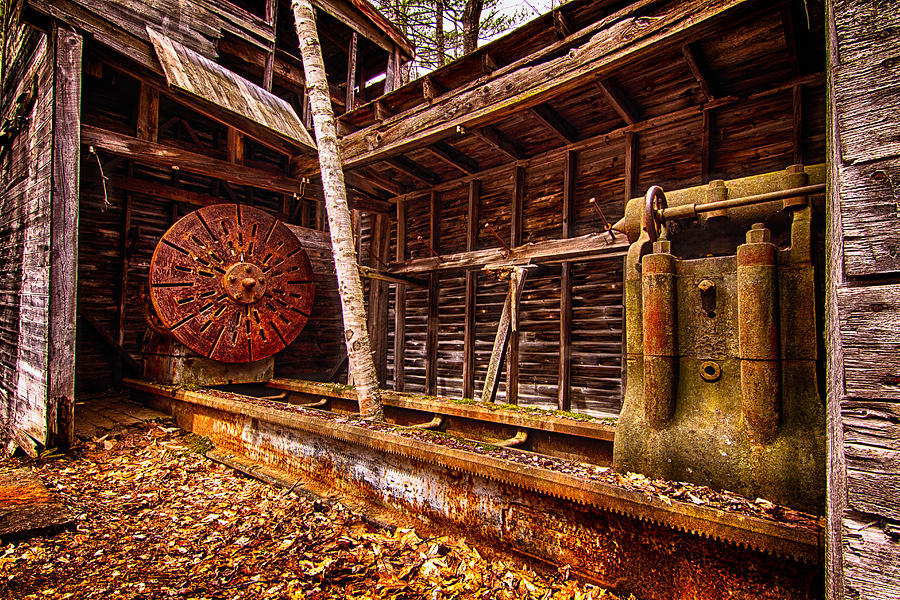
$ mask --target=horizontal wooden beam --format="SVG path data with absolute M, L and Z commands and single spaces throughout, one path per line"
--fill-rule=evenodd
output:
M 424 103 L 402 112 L 374 127 L 366 128 L 345 137 L 342 144 L 343 165 L 350 168 L 435 143 L 452 136 L 459 125 L 470 130 L 490 124 L 516 112 L 533 107 L 581 86 L 589 77 L 608 77 L 617 69 L 658 52 L 660 48 L 683 43 L 690 37 L 710 31 L 717 21 L 750 4 L 750 0 L 690 0 L 673 6 L 647 1 L 634 3 L 571 36 L 553 52 L 546 48 L 464 86 L 454 93 L 445 94 L 430 104 Z M 577 48 L 577 52 L 560 52 L 565 47 Z
M 205 176 L 240 185 L 247 185 L 261 189 L 290 194 L 297 192 L 300 188 L 300 180 L 283 176 L 279 172 L 237 165 L 204 155 L 159 143 L 146 141 L 130 136 L 88 125 L 82 125 L 81 138 L 82 145 L 93 146 L 98 149 L 142 163 L 170 168 L 176 166 L 180 170 Z
M 424 280 L 398 274 L 392 274 L 383 272 L 364 265 L 357 265 L 360 276 L 365 278 L 399 284 L 421 289 L 428 289 L 428 282 Z
M 406 187 L 394 181 L 388 179 L 380 175 L 369 168 L 362 168 L 357 171 L 359 177 L 363 178 L 374 186 L 395 196 L 401 195 L 409 191 Z
M 513 248 L 508 252 L 503 248 L 495 248 L 463 252 L 439 257 L 428 257 L 391 265 L 387 272 L 393 274 L 408 274 L 427 273 L 448 270 L 465 270 L 482 268 L 488 266 L 515 265 L 531 261 L 537 263 L 549 263 L 577 259 L 605 258 L 623 255 L 629 245 L 624 236 L 619 235 L 614 238 L 608 231 L 603 233 L 593 233 L 573 238 L 548 240 L 526 244 Z
M 156 181 L 123 175 L 112 175 L 110 179 L 112 187 L 120 190 L 159 197 L 196 206 L 206 206 L 223 203 L 227 201 L 221 197 L 183 189 Z

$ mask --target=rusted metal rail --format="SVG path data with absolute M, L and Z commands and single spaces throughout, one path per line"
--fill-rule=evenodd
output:
M 351 422 L 346 418 L 325 420 L 311 411 L 287 405 L 280 407 L 252 398 L 214 390 L 194 391 L 136 380 L 125 380 L 127 386 L 150 397 L 179 403 L 182 411 L 200 407 L 273 425 L 282 428 L 326 438 L 446 468 L 532 492 L 607 511 L 696 535 L 816 565 L 821 555 L 821 531 L 819 527 L 780 522 L 729 512 L 705 505 L 676 501 L 561 472 L 526 465 L 479 453 L 433 444 L 387 431 L 374 430 Z M 253 437 L 252 431 L 243 435 Z

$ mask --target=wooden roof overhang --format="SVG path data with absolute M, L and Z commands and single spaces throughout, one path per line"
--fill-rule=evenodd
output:
M 340 117 L 341 123 L 350 131 L 342 140 L 343 161 L 351 179 L 365 183 L 363 192 L 383 200 L 401 200 L 458 186 L 466 181 L 499 175 L 511 167 L 537 164 L 567 152 L 597 147 L 636 132 L 677 127 L 686 120 L 700 119 L 712 111 L 824 85 L 822 50 L 812 41 L 822 34 L 800 26 L 795 3 L 743 0 L 636 1 L 630 2 L 575 0 L 467 56 Z M 315 165 L 301 159 L 295 162 L 296 175 L 315 176 Z M 514 52 L 521 45 L 528 54 Z

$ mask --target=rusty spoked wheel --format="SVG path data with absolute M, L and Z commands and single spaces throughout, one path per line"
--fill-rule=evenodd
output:
M 150 266 L 150 297 L 159 319 L 176 339 L 198 354 L 219 361 L 231 363 L 250 362 L 268 357 L 282 350 L 294 340 L 305 325 L 313 306 L 314 286 L 310 262 L 299 241 L 282 222 L 262 210 L 235 204 L 209 205 L 188 214 L 177 222 L 164 234 L 153 255 Z

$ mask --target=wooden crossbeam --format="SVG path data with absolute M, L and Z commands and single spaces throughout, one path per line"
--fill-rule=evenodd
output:
M 565 143 L 571 143 L 577 141 L 579 136 L 577 130 L 570 124 L 566 121 L 554 110 L 548 104 L 541 104 L 530 110 L 530 113 Z
M 683 44 L 682 51 L 686 63 L 694 78 L 698 84 L 707 101 L 713 100 L 717 94 L 714 93 L 715 87 L 714 80 L 711 75 L 705 59 L 699 47 L 695 44 Z
M 479 170 L 478 164 L 445 142 L 438 142 L 425 148 L 428 152 L 440 160 L 466 174 L 469 175 L 473 174 Z
M 632 125 L 639 121 L 639 114 L 637 110 L 618 85 L 614 83 L 610 78 L 596 82 L 596 86 L 609 104 L 615 111 L 628 125 Z
M 515 161 L 521 160 L 523 157 L 521 150 L 502 136 L 496 129 L 490 126 L 473 129 L 470 133 L 481 141 L 497 150 L 511 159 Z
M 395 196 L 404 194 L 408 191 L 406 187 L 394 181 L 389 180 L 383 177 L 369 168 L 363 168 L 357 170 L 357 174 L 373 185 Z
M 401 173 L 427 186 L 431 186 L 436 184 L 440 181 L 438 177 L 426 169 L 423 168 L 407 158 L 402 156 L 397 156 L 384 161 L 385 163 Z
M 393 274 L 418 274 L 438 271 L 478 269 L 489 265 L 516 264 L 532 261 L 536 263 L 561 261 L 579 259 L 585 260 L 622 255 L 628 246 L 627 241 L 623 236 L 617 236 L 613 242 L 609 233 L 603 232 L 565 239 L 558 239 L 535 242 L 512 248 L 508 254 L 505 248 L 493 248 L 442 255 L 440 260 L 436 257 L 427 257 L 390 265 L 386 271 Z

